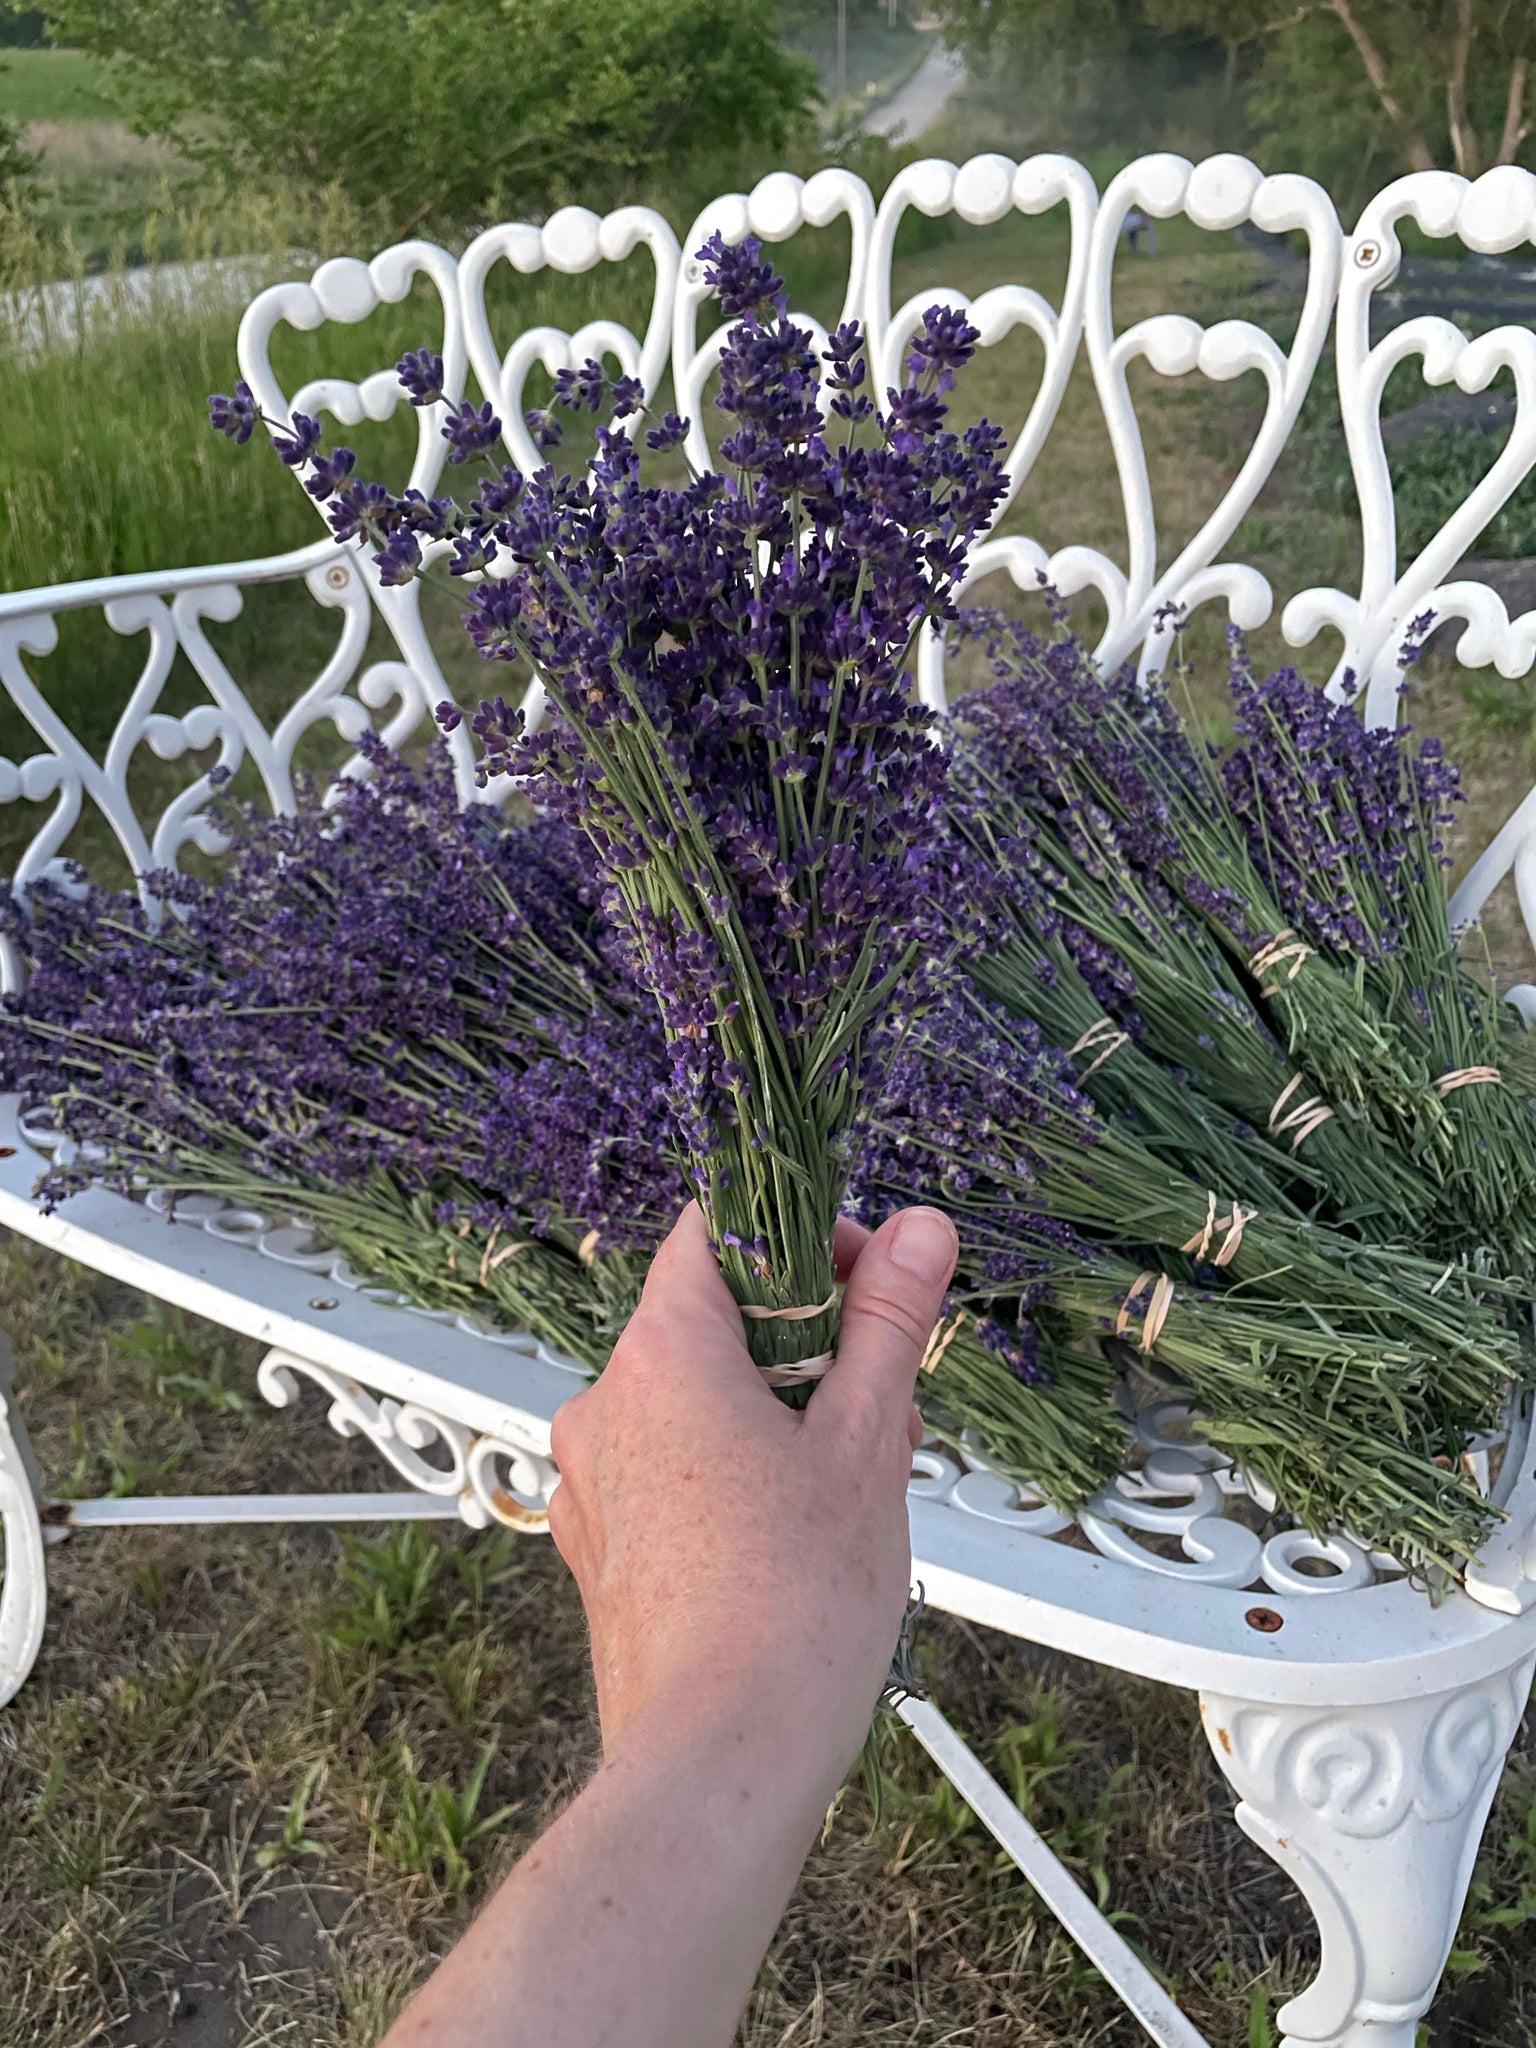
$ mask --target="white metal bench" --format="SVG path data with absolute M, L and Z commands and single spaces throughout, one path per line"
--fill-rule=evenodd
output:
M 912 164 L 878 202 L 852 174 L 777 175 L 711 204 L 682 246 L 655 212 L 562 210 L 544 224 L 493 227 L 458 258 L 419 240 L 260 293 L 239 328 L 240 369 L 268 411 L 327 411 L 345 424 L 388 415 L 399 397 L 393 371 L 282 393 L 267 358 L 274 329 L 359 321 L 425 277 L 436 293 L 451 394 L 471 375 L 503 417 L 513 460 L 538 463 L 522 422 L 524 377 L 609 350 L 652 391 L 669 368 L 697 461 L 708 458 L 701 394 L 720 342 L 697 332 L 706 290 L 690 251 L 716 227 L 777 241 L 846 218 L 852 250 L 843 315 L 865 321 L 882 388 L 922 307 L 964 297 L 934 282 L 891 310 L 892 242 L 908 209 L 982 225 L 1063 207 L 1071 254 L 1059 306 L 1023 281 L 987 291 L 969 309 L 987 347 L 1022 324 L 1044 347 L 1044 371 L 1010 459 L 1016 487 L 1045 444 L 1076 357 L 1085 348 L 1118 466 L 1129 540 L 1124 567 L 1083 546 L 1046 552 L 1016 533 L 977 547 L 971 581 L 1002 571 L 1029 589 L 1042 569 L 1066 593 L 1096 589 L 1109 612 L 1101 657 L 1159 659 L 1161 606 L 1221 603 L 1250 629 L 1273 607 L 1264 577 L 1220 556 L 1284 448 L 1336 318 L 1337 383 L 1365 538 L 1361 589 L 1295 593 L 1281 615 L 1286 639 L 1303 647 L 1332 627 L 1377 719 L 1396 716 L 1396 650 L 1417 613 L 1465 621 L 1458 660 L 1519 677 L 1536 662 L 1536 611 L 1512 622 L 1495 592 L 1453 570 L 1536 460 L 1536 333 L 1510 326 L 1471 340 L 1442 318 L 1403 319 L 1371 344 L 1372 307 L 1397 273 L 1399 221 L 1490 254 L 1536 239 L 1536 177 L 1508 167 L 1477 180 L 1420 172 L 1383 190 L 1347 236 L 1319 186 L 1232 158 L 1144 157 L 1099 194 L 1069 158 Z M 1018 1636 L 1198 1691 L 1214 1755 L 1239 1795 L 1239 1824 L 1295 1878 L 1323 1932 L 1320 1975 L 1280 2016 L 1288 2041 L 1318 2048 L 1410 2048 L 1447 1956 L 1485 1819 L 1536 1666 L 1536 1486 L 1528 1413 L 1482 1457 L 1509 1516 L 1462 1592 L 1435 1606 L 1354 1543 L 1287 1530 L 1265 1541 L 1225 1511 L 1244 1483 L 1192 1435 L 1176 1400 L 1138 1418 L 1146 1461 L 1072 1523 L 990 1472 L 927 1449 L 916 1456 L 910 1506 L 916 1574 L 933 1604 Z M 46 1539 L 107 1523 L 362 1520 L 433 1514 L 540 1529 L 551 1485 L 549 1422 L 581 1375 L 533 1340 L 410 1309 L 280 1218 L 186 1203 L 173 1225 L 158 1205 L 90 1191 L 46 1217 L 29 1200 L 47 1130 L 0 1107 L 0 1221 L 65 1254 L 267 1344 L 258 1385 L 279 1406 L 317 1383 L 337 1429 L 367 1436 L 409 1490 L 368 1495 L 49 1501 L 14 1413 L 0 1396 L 0 1493 L 7 1561 L 0 1611 L 0 1701 L 24 1681 L 44 1631 Z M 396 745 L 448 694 L 413 588 L 381 589 L 363 552 L 325 539 L 280 557 L 0 594 L 0 678 L 39 740 L 30 759 L 0 762 L 0 801 L 37 804 L 45 816 L 15 874 L 17 887 L 50 871 L 83 805 L 97 806 L 135 869 L 166 863 L 204 836 L 209 766 L 254 763 L 274 806 L 291 806 L 293 748 L 322 719 L 349 738 L 374 721 Z M 1130 205 L 1219 233 L 1244 225 L 1306 238 L 1306 293 L 1290 351 L 1245 320 L 1198 323 L 1172 310 L 1115 333 L 1111 272 Z M 1401 568 L 1378 410 L 1388 370 L 1416 354 L 1429 381 L 1477 392 L 1507 366 L 1520 404 L 1507 450 L 1430 546 Z M 1251 452 L 1217 508 L 1171 564 L 1158 571 L 1153 498 L 1126 370 L 1140 356 L 1164 373 L 1263 374 L 1268 400 Z M 1196 2044 L 1198 2036 L 928 1705 L 911 1703 L 906 1718 L 1160 2041 Z M 204 628 L 235 616 L 249 586 L 299 582 L 337 617 L 336 650 L 273 730 L 262 726 Z M 63 726 L 32 679 L 56 648 L 58 615 L 85 608 L 144 643 L 143 671 L 100 763 Z M 495 335 L 484 288 L 496 265 L 579 273 L 634 258 L 653 267 L 652 313 L 641 337 L 614 322 Z M 1536 792 L 1503 827 L 1461 885 L 1460 917 L 1511 881 L 1536 931 Z M 157 817 L 140 817 L 128 792 L 130 764 L 141 748 L 187 764 L 184 787 Z M 202 679 L 208 702 L 177 718 L 155 708 L 178 648 Z M 412 482 L 430 491 L 443 447 L 426 413 Z M 942 647 L 922 648 L 921 689 L 942 703 Z M 389 660 L 366 659 L 377 621 L 395 643 Z M 1536 988 L 1511 998 L 1536 1019 Z

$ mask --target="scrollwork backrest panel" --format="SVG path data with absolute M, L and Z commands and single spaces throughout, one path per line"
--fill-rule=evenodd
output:
M 511 222 L 486 230 L 458 260 L 431 242 L 409 241 L 366 262 L 343 257 L 257 295 L 239 327 L 239 368 L 270 415 L 314 410 L 342 426 L 389 419 L 403 401 L 392 364 L 342 376 L 326 335 L 416 295 L 436 306 L 448 399 L 484 394 L 502 415 L 509 454 L 526 472 L 542 459 L 523 421 L 527 380 L 602 353 L 658 397 L 670 370 L 673 404 L 693 421 L 686 451 L 696 466 L 709 462 L 713 416 L 707 393 L 724 333 L 707 319 L 699 246 L 713 231 L 782 245 L 806 230 L 840 229 L 846 240 L 825 310 L 865 323 L 875 391 L 900 381 L 903 355 L 924 308 L 936 301 L 965 308 L 987 351 L 1018 332 L 1033 338 L 1043 361 L 1037 377 L 1019 378 L 1008 452 L 1009 500 L 970 564 L 973 595 L 998 570 L 1029 591 L 1043 572 L 1068 596 L 1091 590 L 1108 612 L 1101 659 L 1161 658 L 1160 608 L 1220 601 L 1250 629 L 1269 617 L 1272 593 L 1254 567 L 1222 556 L 1292 433 L 1338 301 L 1338 384 L 1346 444 L 1359 495 L 1364 549 L 1360 591 L 1304 590 L 1283 609 L 1285 636 L 1305 647 L 1327 627 L 1343 637 L 1335 684 L 1349 667 L 1365 680 L 1370 716 L 1394 713 L 1397 648 L 1408 619 L 1425 609 L 1465 622 L 1459 659 L 1518 676 L 1536 660 L 1536 613 L 1512 621 L 1492 589 L 1453 578 L 1454 564 L 1536 461 L 1536 334 L 1509 326 L 1471 340 L 1445 320 L 1403 320 L 1371 344 L 1371 311 L 1397 271 L 1400 221 L 1482 252 L 1508 251 L 1536 232 L 1536 177 L 1505 168 L 1473 182 L 1434 172 L 1399 180 L 1374 199 L 1347 241 L 1321 188 L 1224 154 L 1197 165 L 1167 153 L 1134 161 L 1099 195 L 1083 166 L 1053 153 L 1016 161 L 992 152 L 958 165 L 934 158 L 903 167 L 879 201 L 847 170 L 775 174 L 707 206 L 682 240 L 649 208 L 562 209 L 541 226 Z M 294 749 L 321 722 L 353 741 L 372 724 L 398 745 L 450 691 L 421 612 L 418 587 L 382 588 L 364 547 L 320 539 L 286 558 L 93 584 L 89 591 L 0 598 L 0 675 L 43 750 L 0 769 L 0 798 L 47 809 L 17 869 L 18 887 L 56 863 L 85 805 L 95 805 L 131 867 L 174 861 L 188 844 L 216 852 L 206 776 L 214 764 L 254 771 L 270 804 L 292 805 Z M 1215 236 L 1245 225 L 1306 242 L 1303 298 L 1289 348 L 1247 318 L 1201 324 L 1171 307 L 1115 332 L 1115 263 L 1131 207 L 1158 221 L 1180 216 Z M 1387 375 L 1416 356 L 1430 381 L 1477 392 L 1502 373 L 1514 380 L 1519 408 L 1508 448 L 1416 560 L 1400 567 L 1379 408 Z M 1261 421 L 1235 475 L 1195 533 L 1159 568 L 1158 508 L 1129 375 L 1138 360 L 1160 373 L 1227 381 L 1254 370 L 1265 384 Z M 1081 544 L 1047 549 L 1018 525 L 1018 496 L 1052 435 L 1075 364 L 1084 354 L 1109 440 L 1127 536 L 1122 561 Z M 258 719 L 216 639 L 251 583 L 302 582 L 334 619 L 336 637 L 272 720 Z M 101 759 L 82 747 L 32 678 L 57 643 L 55 614 L 84 602 L 102 607 L 114 632 L 143 637 L 144 661 Z M 1059 209 L 1066 228 L 1064 279 L 1050 297 L 1028 273 L 969 296 L 897 249 L 903 223 L 915 214 L 984 232 Z M 1493 886 L 1511 873 L 1536 930 L 1536 793 L 1473 868 L 1457 897 L 1458 914 L 1474 915 Z M 589 319 L 563 326 L 509 313 L 504 265 L 519 280 L 588 274 Z M 129 793 L 129 765 L 144 752 L 196 771 L 154 815 L 141 815 Z M 288 395 L 271 361 L 282 328 L 313 335 L 322 371 Z M 417 414 L 411 482 L 429 492 L 442 475 L 441 405 Z M 158 709 L 172 663 L 191 668 L 207 700 L 176 718 Z M 919 683 L 930 702 L 943 704 L 942 646 L 931 638 L 920 651 Z M 477 797 L 467 733 L 452 741 L 464 800 Z M 394 647 L 377 659 L 378 621 Z M 338 356 L 356 370 L 359 340 Z
M 538 363 L 550 376 L 594 358 L 616 358 L 624 375 L 638 378 L 649 402 L 658 393 L 666 370 L 681 253 L 676 236 L 663 216 L 649 208 L 631 205 L 601 217 L 582 206 L 566 206 L 541 226 L 512 222 L 489 228 L 472 242 L 462 258 L 459 276 L 469 360 L 480 388 L 501 417 L 507 450 L 524 474 L 531 474 L 546 462 L 525 424 L 525 389 L 529 371 Z M 504 261 L 522 277 L 547 268 L 561 275 L 580 275 L 603 265 L 621 266 L 641 247 L 648 252 L 652 270 L 649 308 L 642 336 L 611 313 L 602 313 L 572 331 L 548 323 L 523 328 L 498 347 L 486 291 L 497 264 Z
M 1313 180 L 1287 175 L 1268 177 L 1245 158 L 1221 154 L 1196 165 L 1169 153 L 1137 159 L 1117 175 L 1097 202 L 1082 243 L 1078 301 L 1071 272 L 1062 321 L 1074 310 L 1084 337 L 1100 411 L 1110 440 L 1127 533 L 1124 565 L 1095 549 L 1072 544 L 1050 553 L 1028 534 L 998 534 L 983 541 L 974 552 L 968 588 L 1001 569 L 1022 589 L 1033 589 L 1043 575 L 1067 597 L 1092 589 L 1104 604 L 1108 622 L 1095 654 L 1111 666 L 1138 654 L 1143 673 L 1163 659 L 1169 637 L 1157 618 L 1170 605 L 1188 613 L 1214 599 L 1224 600 L 1235 622 L 1252 629 L 1268 619 L 1273 601 L 1268 583 L 1252 566 L 1218 559 L 1264 486 L 1291 433 L 1321 356 L 1337 287 L 1341 234 L 1332 202 Z M 1308 251 L 1305 290 L 1295 333 L 1288 350 L 1250 319 L 1230 319 L 1205 327 L 1182 312 L 1160 312 L 1116 333 L 1113 270 L 1131 208 L 1157 221 L 1182 214 L 1202 230 L 1223 234 L 1249 222 L 1268 234 L 1304 234 Z M 1198 372 L 1217 382 L 1257 370 L 1267 387 L 1262 420 L 1238 472 L 1197 531 L 1160 571 L 1157 508 L 1128 371 L 1139 358 L 1167 377 Z M 1027 441 L 1031 462 L 1046 436 Z
M 10 887 L 19 900 L 38 879 L 67 880 L 81 846 L 99 845 L 103 827 L 130 875 L 178 865 L 187 847 L 217 857 L 227 845 L 209 810 L 215 781 L 244 775 L 243 786 L 278 813 L 296 805 L 296 762 L 307 734 L 326 725 L 349 747 L 372 728 L 390 745 L 399 745 L 420 719 L 420 683 L 404 663 L 368 658 L 374 615 L 367 588 L 347 553 L 324 541 L 290 555 L 259 562 L 114 579 L 66 591 L 50 606 L 47 592 L 0 598 L 0 681 L 40 749 L 0 762 L 0 803 L 47 806 L 14 860 Z M 217 631 L 241 617 L 249 590 L 264 586 L 290 592 L 281 601 L 302 606 L 312 601 L 329 613 L 312 677 L 297 683 L 291 700 L 263 718 L 235 673 L 234 658 Z M 57 708 L 48 663 L 61 658 L 60 621 L 78 612 L 98 612 L 109 632 L 142 644 L 135 680 L 104 744 L 90 746 Z M 166 699 L 184 702 L 189 682 L 200 700 L 175 712 L 162 708 Z M 182 765 L 183 775 L 145 774 L 146 763 Z M 18 965 L 12 958 L 4 971 L 13 982 Z
M 1439 315 L 1420 315 L 1381 325 L 1404 257 L 1399 225 L 1409 221 L 1424 235 L 1484 255 L 1503 255 L 1536 240 L 1536 176 L 1506 165 L 1472 181 L 1448 172 L 1418 172 L 1390 184 L 1367 205 L 1345 246 L 1336 325 L 1336 356 L 1340 414 L 1361 519 L 1362 561 L 1358 595 L 1327 586 L 1300 592 L 1286 606 L 1281 626 L 1289 643 L 1306 648 L 1329 628 L 1343 641 L 1329 681 L 1334 695 L 1360 695 L 1368 723 L 1393 724 L 1400 714 L 1401 651 L 1414 621 L 1462 622 L 1454 658 L 1464 670 L 1491 666 L 1507 679 L 1525 676 L 1536 662 L 1536 608 L 1512 619 L 1503 597 L 1487 583 L 1454 574 L 1487 527 L 1536 466 L 1536 335 L 1526 326 L 1501 325 L 1474 336 Z M 1415 358 L 1427 386 L 1480 394 L 1505 372 L 1513 385 L 1515 408 L 1508 439 L 1485 473 L 1411 559 L 1401 559 L 1398 513 L 1383 433 L 1383 395 L 1393 370 Z M 1534 790 L 1514 811 L 1464 876 L 1452 899 L 1452 921 L 1463 927 L 1478 920 L 1495 889 L 1512 878 L 1526 931 L 1536 940 L 1536 794 Z M 1536 1023 L 1536 988 L 1519 987 L 1510 996 L 1528 1023 Z

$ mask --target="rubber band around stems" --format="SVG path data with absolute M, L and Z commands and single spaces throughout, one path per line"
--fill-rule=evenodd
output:
M 1079 1082 L 1085 1081 L 1121 1046 L 1129 1041 L 1130 1034 L 1116 1026 L 1108 1016 L 1099 1019 L 1085 1031 L 1068 1051 L 1067 1057 L 1072 1059 L 1096 1046 L 1101 1048 L 1091 1063 L 1078 1077 Z
M 1285 928 L 1258 948 L 1249 961 L 1250 972 L 1261 981 L 1276 969 L 1289 962 L 1289 971 L 1284 978 L 1288 983 L 1293 982 L 1306 958 L 1315 956 L 1316 950 L 1301 939 L 1292 928 Z M 1267 997 L 1277 993 L 1277 987 L 1261 987 L 1261 994 Z
M 931 1374 L 936 1371 L 945 1353 L 969 1317 L 964 1311 L 959 1311 L 948 1324 L 942 1316 L 931 1332 L 919 1365 L 920 1372 Z
M 1168 1274 L 1157 1274 L 1150 1270 L 1140 1273 L 1128 1291 L 1116 1320 L 1115 1334 L 1122 1337 L 1126 1334 L 1131 1316 L 1131 1305 L 1148 1282 L 1154 1282 L 1151 1298 L 1145 1313 L 1138 1347 L 1143 1355 L 1151 1351 L 1156 1343 L 1174 1299 L 1174 1282 Z
M 757 1368 L 768 1387 L 785 1387 L 807 1383 L 823 1377 L 835 1359 L 835 1352 L 827 1351 L 805 1359 Z M 740 1312 L 744 1318 L 763 1321 L 774 1320 L 795 1321 L 810 1320 L 836 1307 L 838 1295 L 836 1288 L 821 1304 L 772 1308 L 757 1304 L 740 1304 Z
M 1449 1071 L 1433 1082 L 1434 1089 L 1443 1098 L 1458 1089 L 1467 1086 L 1495 1084 L 1502 1084 L 1502 1072 L 1496 1067 L 1484 1065 Z
M 1218 1203 L 1214 1192 L 1208 1191 L 1208 1207 L 1204 1226 L 1179 1248 L 1185 1253 L 1193 1255 L 1197 1263 L 1207 1262 L 1212 1241 L 1218 1231 L 1225 1233 L 1221 1247 L 1209 1262 L 1217 1267 L 1226 1267 L 1240 1248 L 1245 1227 L 1257 1217 L 1258 1211 L 1233 1201 L 1229 1214 L 1217 1218 Z
M 1266 1135 L 1275 1140 L 1289 1132 L 1293 1132 L 1290 1148 L 1295 1155 L 1303 1141 L 1334 1115 L 1334 1110 L 1319 1096 L 1314 1096 L 1285 1113 L 1285 1106 L 1291 1095 L 1302 1085 L 1303 1075 L 1295 1074 L 1282 1090 L 1271 1110 Z

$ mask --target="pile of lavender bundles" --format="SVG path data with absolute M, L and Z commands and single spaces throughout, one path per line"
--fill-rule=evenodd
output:
M 321 805 L 277 821 L 223 805 L 233 851 L 218 881 L 149 876 L 142 901 L 74 885 L 36 887 L 9 927 L 33 973 L 3 1035 L 0 1082 L 52 1107 L 71 1144 L 43 1183 L 55 1202 L 85 1180 L 203 1192 L 312 1223 L 358 1268 L 415 1299 L 526 1327 L 597 1368 L 636 1296 L 648 1256 L 686 1192 L 698 1194 L 755 1360 L 783 1399 L 803 1403 L 836 1351 L 835 1218 L 927 1199 L 954 1214 L 963 1257 L 921 1388 L 933 1429 L 1075 1508 L 1127 1458 L 1124 1376 L 1192 1389 L 1208 1435 L 1309 1528 L 1342 1529 L 1435 1581 L 1458 1571 L 1495 1522 L 1461 1459 L 1525 1376 L 1536 1215 L 1525 1066 L 1488 979 L 1462 962 L 1447 921 L 1444 848 L 1456 777 L 1432 746 L 1365 730 L 1290 671 L 1261 684 L 1233 645 L 1236 743 L 1216 759 L 1172 702 L 1180 677 L 1100 676 L 1058 612 L 1052 639 L 993 615 L 967 615 L 995 670 L 937 741 L 909 677 L 923 623 L 956 619 L 955 584 L 1004 493 L 999 434 L 949 426 L 945 401 L 979 337 L 954 310 L 930 308 L 911 342 L 905 386 L 876 401 L 856 325 L 817 351 L 754 242 L 700 251 L 730 325 L 720 362 L 721 468 L 673 484 L 646 481 L 641 462 L 674 468 L 687 426 L 669 413 L 643 432 L 644 393 L 595 362 L 561 376 L 533 431 L 552 450 L 565 412 L 608 416 L 583 475 L 490 469 L 461 504 L 364 482 L 309 418 L 261 422 L 246 387 L 212 403 L 215 424 L 242 441 L 259 425 L 387 581 L 459 576 L 473 642 L 548 704 L 537 732 L 498 695 L 473 714 L 485 801 L 460 810 L 440 759 L 409 766 L 372 744 Z M 452 462 L 486 456 L 501 434 L 490 407 L 446 402 L 441 360 L 422 349 L 399 365 L 411 401 L 444 406 Z
M 512 825 L 479 805 L 461 811 L 442 750 L 419 772 L 373 742 L 362 759 L 370 777 L 337 777 L 330 806 L 308 803 L 291 819 L 224 801 L 219 819 L 233 845 L 218 881 L 151 873 L 140 896 L 74 884 L 34 885 L 24 915 L 8 909 L 7 933 L 29 966 L 26 992 L 10 1006 L 21 1027 L 3 1032 L 5 1086 L 52 1105 L 65 1140 L 38 1190 L 50 1207 L 88 1183 L 205 1195 L 310 1226 L 356 1269 L 428 1307 L 457 1309 L 532 1331 L 595 1369 L 633 1306 L 645 1265 L 678 1206 L 660 1031 L 616 958 L 614 935 L 591 904 L 584 845 L 557 821 Z

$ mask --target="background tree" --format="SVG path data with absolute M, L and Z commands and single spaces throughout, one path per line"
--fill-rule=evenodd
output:
M 1314 131 L 1318 112 L 1297 88 L 1320 86 L 1331 73 L 1405 169 L 1448 167 L 1474 178 L 1490 166 L 1522 162 L 1533 131 L 1530 71 L 1536 55 L 1536 9 L 1531 0 L 1301 0 L 1144 0 L 1148 21 L 1171 32 L 1197 32 L 1252 51 L 1257 60 L 1255 115 L 1270 133 Z M 1339 91 L 1325 96 L 1337 106 Z
M 1021 93 L 1042 74 L 1110 83 L 1094 139 L 1137 146 L 1152 129 L 1166 142 L 1193 102 L 1205 105 L 1209 129 L 1195 138 L 1204 146 L 1245 146 L 1269 163 L 1305 170 L 1327 183 L 1341 202 L 1357 201 L 1395 171 L 1446 167 L 1473 178 L 1494 164 L 1532 163 L 1536 118 L 1536 0 L 1080 0 L 944 0 L 949 38 L 991 63 L 1007 65 Z M 1130 81 L 1134 102 L 1125 121 L 1113 80 Z M 1093 95 L 1082 105 L 1067 104 L 1069 114 L 1094 120 Z M 1218 71 L 1226 91 L 1210 90 Z
M 107 59 L 106 84 L 139 130 L 168 137 L 194 162 L 222 176 L 336 185 L 396 234 L 427 226 L 463 229 L 493 216 L 543 213 L 572 197 L 600 204 L 622 190 L 632 195 L 657 168 L 744 144 L 782 146 L 805 118 L 815 93 L 814 69 L 778 47 L 774 9 L 760 0 L 325 0 L 56 0 L 49 19 L 56 36 Z

